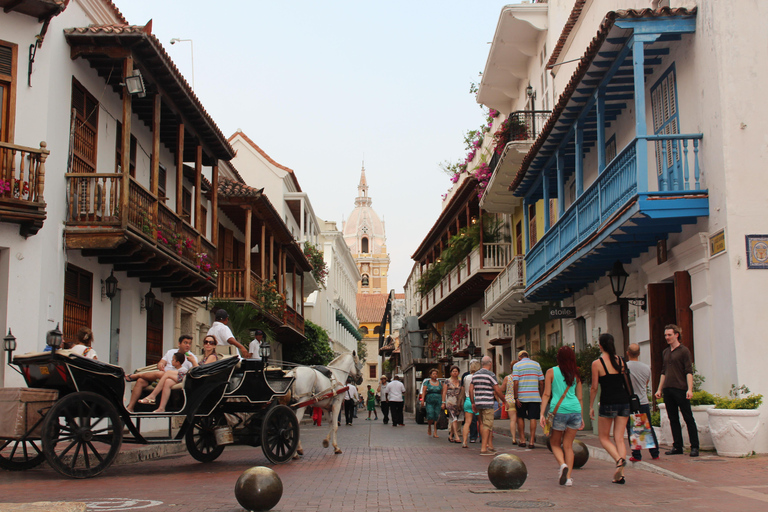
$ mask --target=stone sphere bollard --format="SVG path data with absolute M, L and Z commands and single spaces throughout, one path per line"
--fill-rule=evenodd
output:
M 266 511 L 271 509 L 280 501 L 283 491 L 283 484 L 277 473 L 268 467 L 251 467 L 243 472 L 236 482 L 235 489 L 235 496 L 240 505 L 248 511 Z
M 499 454 L 489 463 L 488 472 L 489 479 L 494 486 L 499 489 L 517 489 L 521 487 L 527 478 L 528 473 L 525 464 L 518 456 L 510 454 Z
M 574 468 L 581 468 L 586 464 L 589 459 L 589 451 L 587 445 L 583 442 L 579 440 L 574 440 L 573 446 L 574 456 Z

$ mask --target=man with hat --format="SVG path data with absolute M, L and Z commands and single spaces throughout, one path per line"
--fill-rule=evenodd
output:
M 249 349 L 249 358 L 257 360 L 261 360 L 260 350 L 260 346 L 262 345 L 264 337 L 264 332 L 257 328 L 254 332 L 255 339 L 250 342 Z
M 248 358 L 248 352 L 242 344 L 236 340 L 231 330 L 228 326 L 229 317 L 227 311 L 220 309 L 215 314 L 215 321 L 206 334 L 213 336 L 217 341 L 217 345 L 222 346 L 232 345 L 236 346 L 243 357 Z

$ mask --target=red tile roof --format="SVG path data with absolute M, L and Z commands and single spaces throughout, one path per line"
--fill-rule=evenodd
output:
M 395 297 L 395 299 L 400 299 L 404 300 L 405 298 L 405 294 L 403 293 L 397 294 L 396 292 Z
M 298 192 L 302 191 L 296 176 L 293 170 L 278 163 L 273 159 L 242 131 L 239 131 L 229 137 L 228 141 L 231 145 L 232 140 L 238 135 L 239 135 L 251 146 L 268 161 L 273 165 L 289 173 L 296 187 Z
M 380 293 L 378 294 L 367 294 L 357 293 L 357 317 L 360 323 L 380 323 L 384 315 L 389 295 Z
M 547 64 L 548 69 L 552 68 L 557 61 L 571 32 L 579 18 L 586 1 L 587 0 L 576 0 L 573 8 L 559 38 Z
M 514 179 L 508 188 L 513 192 L 520 184 L 534 159 L 543 146 L 579 84 L 589 69 L 592 62 L 608 36 L 617 19 L 646 18 L 696 15 L 697 7 L 690 9 L 665 7 L 660 9 L 621 10 L 608 12 L 601 23 L 597 33 L 588 46 L 570 80 L 560 96 L 548 120 L 534 143 L 525 157 Z
M 261 197 L 263 189 L 257 189 L 246 185 L 223 177 L 219 177 L 218 190 L 218 195 L 226 197 L 237 197 L 244 198 L 248 197 L 255 198 Z

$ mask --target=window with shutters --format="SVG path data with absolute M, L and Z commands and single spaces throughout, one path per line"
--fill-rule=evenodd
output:
M 17 45 L 0 40 L 0 141 L 12 143 L 14 138 L 15 112 L 15 71 L 17 67 Z
M 616 138 L 613 134 L 606 143 L 605 152 L 605 159 L 606 165 L 610 163 L 616 156 L 617 152 L 616 143 Z
M 369 364 L 369 378 L 372 379 L 376 379 L 377 377 L 377 365 L 375 364 Z
M 64 340 L 71 343 L 75 341 L 77 331 L 81 327 L 91 327 L 92 315 L 92 300 L 93 274 L 76 266 L 69 264 L 65 272 L 64 309 L 62 332 Z
M 651 95 L 654 131 L 654 135 L 680 134 L 676 87 L 676 74 L 674 65 L 672 65 L 651 89 Z M 659 176 L 681 160 L 679 141 L 667 141 L 659 141 L 655 142 L 656 150 L 657 171 Z
M 72 92 L 72 108 L 75 112 L 73 153 L 71 172 L 81 173 L 96 172 L 97 140 L 97 134 L 99 107 L 97 100 L 78 82 L 73 77 Z
M 167 171 L 166 167 L 159 163 L 158 178 L 158 195 L 161 197 L 166 197 L 167 183 Z
M 528 205 L 529 225 L 528 227 L 529 231 L 529 247 L 533 247 L 538 241 L 537 235 L 536 216 L 536 208 L 535 204 Z
M 515 227 L 515 235 L 516 255 L 522 255 L 524 250 L 523 247 L 523 236 L 522 221 L 518 221 Z

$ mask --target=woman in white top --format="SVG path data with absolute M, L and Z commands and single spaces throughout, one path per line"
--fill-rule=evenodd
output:
M 73 354 L 92 359 L 97 360 L 97 355 L 95 350 L 91 348 L 93 340 L 93 333 L 91 329 L 87 327 L 81 327 L 77 333 L 77 339 L 75 345 L 70 349 Z
M 474 414 L 471 401 L 469 394 L 469 389 L 472 379 L 473 374 L 480 369 L 480 362 L 473 359 L 470 364 L 469 368 L 470 374 L 466 375 L 462 384 L 463 388 L 465 391 L 465 396 L 464 407 L 465 419 L 462 431 L 463 437 L 463 441 L 462 448 L 468 448 L 467 441 L 469 437 L 470 426 L 474 418 Z

